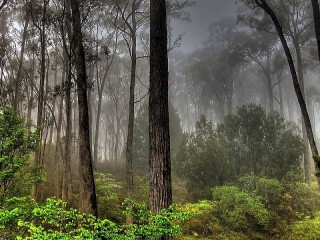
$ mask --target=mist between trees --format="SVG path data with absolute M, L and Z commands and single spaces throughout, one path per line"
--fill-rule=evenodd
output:
M 186 49 L 182 42 L 189 35 L 173 26 L 188 24 L 192 21 L 192 9 L 205 6 L 196 1 L 182 0 L 89 0 L 1 0 L 0 5 L 0 220 L 0 238 L 13 239 L 168 239 L 318 239 L 320 235 L 319 169 L 320 161 L 318 150 L 320 127 L 319 51 L 320 35 L 319 23 L 320 14 L 318 1 L 300 0 L 243 0 L 235 2 L 237 9 L 232 17 L 225 17 L 209 24 L 207 37 L 195 49 Z

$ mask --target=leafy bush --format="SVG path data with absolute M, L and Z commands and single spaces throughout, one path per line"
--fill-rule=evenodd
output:
M 68 209 L 66 203 L 60 200 L 55 200 L 49 197 L 43 206 L 39 206 L 35 202 L 23 201 L 23 199 L 17 200 L 14 208 L 10 209 L 1 208 L 0 213 L 0 234 L 7 239 L 13 239 L 17 237 L 17 239 L 66 239 L 98 239 L 132 240 L 137 239 L 157 239 L 162 236 L 174 237 L 181 234 L 180 222 L 189 219 L 195 213 L 184 211 L 178 206 L 173 206 L 157 215 L 152 215 L 145 204 L 140 204 L 127 200 L 124 203 L 125 213 L 134 219 L 133 224 L 127 225 L 119 225 L 107 219 L 98 219 L 93 216 L 83 214 L 74 209 Z
M 214 211 L 215 215 L 219 221 L 229 227 L 230 229 L 244 231 L 242 232 L 253 231 L 261 231 L 266 230 L 270 220 L 268 212 L 264 205 L 256 195 L 250 194 L 242 191 L 238 188 L 234 186 L 225 186 L 221 187 L 217 187 L 213 188 L 213 199 L 216 204 L 215 210 Z
M 0 238 L 3 239 L 16 239 L 16 236 L 19 232 L 18 227 L 17 229 L 18 221 L 21 220 L 30 220 L 31 218 L 33 209 L 38 205 L 35 201 L 28 197 L 22 197 L 20 198 L 14 198 L 6 199 L 4 205 L 8 207 L 4 208 L 0 208 Z
M 298 169 L 300 165 L 300 158 L 303 152 L 301 139 L 296 128 L 287 123 L 277 114 L 271 115 L 267 115 L 261 106 L 251 104 L 239 108 L 236 114 L 230 115 L 225 118 L 224 123 L 216 127 L 202 115 L 196 124 L 194 133 L 186 134 L 182 144 L 176 156 L 173 160 L 173 171 L 181 178 L 186 181 L 189 193 L 195 201 L 202 199 L 210 199 L 211 195 L 210 188 L 214 186 L 221 186 L 226 184 L 235 183 L 237 179 L 247 174 L 253 173 L 257 176 L 266 176 L 270 178 L 275 178 L 280 180 L 287 172 Z
M 212 123 L 210 122 L 202 115 L 199 121 L 196 125 L 196 130 L 194 133 L 188 134 L 185 137 L 178 153 L 173 162 L 174 170 L 180 177 L 186 181 L 188 192 L 194 200 L 207 199 L 211 198 L 211 193 L 210 188 L 213 186 L 222 185 L 228 181 L 229 176 L 233 174 L 229 171 L 231 167 L 227 158 L 226 152 L 224 147 L 218 139 Z
M 217 220 L 213 214 L 214 209 L 215 205 L 212 201 L 200 201 L 200 202 L 192 204 L 186 204 L 184 207 L 185 210 L 190 212 L 194 212 L 196 214 L 191 219 L 187 221 L 182 224 L 183 231 L 185 235 L 192 235 L 199 236 L 197 235 L 207 236 L 213 234 L 216 230 L 216 228 L 212 225 L 216 225 Z
M 7 108 L 0 112 L 0 193 L 0 207 L 4 204 L 6 199 L 15 196 L 15 197 L 28 195 L 31 185 L 44 181 L 44 177 L 41 167 L 34 167 L 29 164 L 29 157 L 30 153 L 35 150 L 37 146 L 38 136 L 37 132 L 28 132 L 26 127 L 24 125 L 24 120 L 17 115 L 12 109 Z
M 303 182 L 303 178 L 300 177 L 299 173 L 290 172 L 281 180 L 266 178 L 262 178 L 252 175 L 247 175 L 239 179 L 238 185 L 240 189 L 248 193 L 257 195 L 265 206 L 270 214 L 270 228 L 269 233 L 270 235 L 279 237 L 286 233 L 292 224 L 298 220 L 300 220 L 308 216 L 313 216 L 314 213 L 320 210 L 320 193 L 316 183 L 310 185 Z
M 318 214 L 314 218 L 308 217 L 304 218 L 303 220 L 299 221 L 293 225 L 286 235 L 286 236 L 281 239 L 286 240 L 294 240 L 298 239 L 309 240 L 315 240 L 320 238 L 320 213 L 316 213 Z
M 187 211 L 195 212 L 195 216 L 185 222 L 183 222 L 181 226 L 183 230 L 184 235 L 189 237 L 180 239 L 208 239 L 231 240 L 246 240 L 251 238 L 245 233 L 240 231 L 235 230 L 227 226 L 223 222 L 219 220 L 219 214 L 216 210 L 217 206 L 217 203 L 212 201 L 200 201 L 199 203 L 191 204 L 186 204 L 183 208 Z M 256 239 L 257 235 L 256 233 L 253 238 Z
M 112 174 L 104 173 L 95 173 L 96 195 L 97 193 L 98 208 L 99 216 L 102 218 L 107 218 L 112 221 L 119 223 L 124 222 L 123 209 L 121 205 L 125 197 L 125 189 L 122 183 L 116 180 Z

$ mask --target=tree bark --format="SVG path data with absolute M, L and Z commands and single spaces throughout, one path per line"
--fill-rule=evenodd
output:
M 283 47 L 287 58 L 290 70 L 292 77 L 294 87 L 299 104 L 302 114 L 304 122 L 312 153 L 318 169 L 320 168 L 320 164 L 318 150 L 315 141 L 312 128 L 311 123 L 304 98 L 300 86 L 299 81 L 291 53 L 284 35 L 282 27 L 276 16 L 274 12 L 269 6 L 265 0 L 255 0 L 255 3 L 265 11 L 270 17 L 274 24 L 281 41 Z
M 27 36 L 28 28 L 30 19 L 30 15 L 27 13 L 24 27 L 23 31 L 21 47 L 19 62 L 18 70 L 17 75 L 15 82 L 15 92 L 14 105 L 14 109 L 17 110 L 19 109 L 20 87 L 21 83 L 21 79 L 20 79 L 24 60 L 23 55 L 24 57 L 25 47 Z
M 267 64 L 266 73 L 268 91 L 269 107 L 271 116 L 272 115 L 274 114 L 274 106 L 273 95 L 272 80 L 271 76 L 270 59 L 270 54 L 268 50 L 267 57 Z
M 320 62 L 320 13 L 319 4 L 318 0 L 311 0 L 313 11 L 314 25 L 316 38 L 317 42 L 318 50 L 318 56 Z
M 127 138 L 126 155 L 126 172 L 127 190 L 127 194 L 128 198 L 131 198 L 133 185 L 133 174 L 132 151 L 133 145 L 134 111 L 134 103 L 135 91 L 136 69 L 137 60 L 136 53 L 137 46 L 136 33 L 137 24 L 136 21 L 136 1 L 134 0 L 132 4 L 132 8 L 131 17 L 132 21 L 131 34 L 132 45 L 131 54 L 131 73 L 129 99 L 129 105 L 128 128 Z
M 3 0 L 1 4 L 0 5 L 0 11 L 3 9 L 8 2 L 8 0 Z
M 45 84 L 46 76 L 46 30 L 45 25 L 47 10 L 47 4 L 48 4 L 47 0 L 43 0 L 43 9 L 41 23 L 41 27 L 39 27 L 40 35 L 40 48 L 41 53 L 40 54 L 41 58 L 40 75 L 40 82 L 38 94 L 38 103 L 37 122 L 37 126 L 39 129 L 40 137 L 39 144 L 38 148 L 35 153 L 35 166 L 39 166 L 41 163 L 42 151 L 43 151 L 42 147 L 43 141 L 43 121 L 44 99 Z M 33 192 L 32 194 L 35 199 L 37 199 L 39 193 L 39 189 L 38 185 L 33 187 Z
M 312 160 L 310 154 L 309 143 L 305 124 L 302 121 L 302 131 L 304 150 L 304 157 L 303 159 L 305 176 L 305 180 L 307 183 L 311 183 L 312 179 L 312 175 L 314 171 L 312 169 Z M 297 71 L 299 80 L 300 88 L 304 98 L 305 100 L 305 95 L 304 78 L 302 60 L 301 49 L 299 43 L 297 39 L 294 39 L 294 45 L 296 50 L 297 66 Z
M 166 4 L 165 0 L 154 0 L 150 2 L 150 80 L 149 113 L 149 156 L 150 178 L 150 195 L 149 202 L 150 208 L 153 214 L 159 213 L 161 209 L 168 208 L 172 201 L 171 171 L 170 152 L 169 114 L 168 111 L 168 65 L 167 42 Z
M 73 29 L 74 51 L 77 74 L 77 87 L 78 97 L 79 119 L 79 147 L 80 169 L 82 180 L 80 192 L 80 200 L 81 204 L 80 208 L 83 212 L 97 216 L 97 204 L 93 171 L 91 149 L 90 143 L 89 122 L 87 90 L 87 80 L 86 69 L 85 54 L 82 37 L 81 26 L 81 22 L 79 0 L 71 0 L 72 17 Z
M 66 83 L 65 100 L 65 111 L 66 119 L 65 140 L 64 163 L 62 183 L 62 200 L 67 201 L 69 201 L 71 194 L 71 165 L 72 143 L 72 105 L 71 94 L 72 80 L 71 63 L 70 65 L 71 59 L 69 59 L 68 55 L 65 51 L 64 55 L 65 55 L 66 64 L 69 66 L 65 69 L 67 70 L 66 76 L 67 75 Z

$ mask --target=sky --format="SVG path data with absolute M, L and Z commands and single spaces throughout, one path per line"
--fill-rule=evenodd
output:
M 208 35 L 208 26 L 212 23 L 220 19 L 228 16 L 232 16 L 236 15 L 237 6 L 235 3 L 236 0 L 195 0 L 196 6 L 189 8 L 190 15 L 192 22 L 190 23 L 185 23 L 173 22 L 173 29 L 176 33 L 183 32 L 187 33 L 183 36 L 181 48 L 184 51 L 191 51 L 198 47 L 206 38 Z

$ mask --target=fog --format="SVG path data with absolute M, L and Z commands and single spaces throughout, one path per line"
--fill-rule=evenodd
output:
M 178 21 L 173 22 L 172 26 L 175 32 L 177 33 L 181 31 L 185 33 L 185 36 L 183 37 L 180 49 L 184 51 L 191 51 L 200 46 L 203 41 L 205 40 L 208 35 L 208 28 L 210 24 L 222 18 L 228 17 L 237 15 L 237 10 L 238 6 L 235 0 L 197 0 L 194 7 L 191 7 L 185 10 L 190 13 L 191 22 L 187 23 L 182 23 Z
M 317 13 L 316 1 L 304 0 L 287 1 L 279 0 L 88 0 L 0 0 L 0 217 L 0 239 L 12 239 L 21 236 L 31 239 L 39 234 L 81 239 L 85 236 L 95 239 L 167 239 L 167 234 L 170 239 L 275 239 L 318 239 L 320 235 L 319 147 L 320 143 L 320 68 L 316 33 L 317 23 L 313 18 Z M 83 215 L 63 212 L 70 206 L 83 212 L 97 214 L 104 222 L 93 218 L 86 221 Z M 166 208 L 173 203 L 181 204 L 176 208 L 162 212 L 160 208 Z M 68 204 L 56 203 L 51 197 L 64 200 Z M 48 203 L 47 210 L 42 211 L 43 202 Z M 30 201 L 30 194 L 36 201 Z

